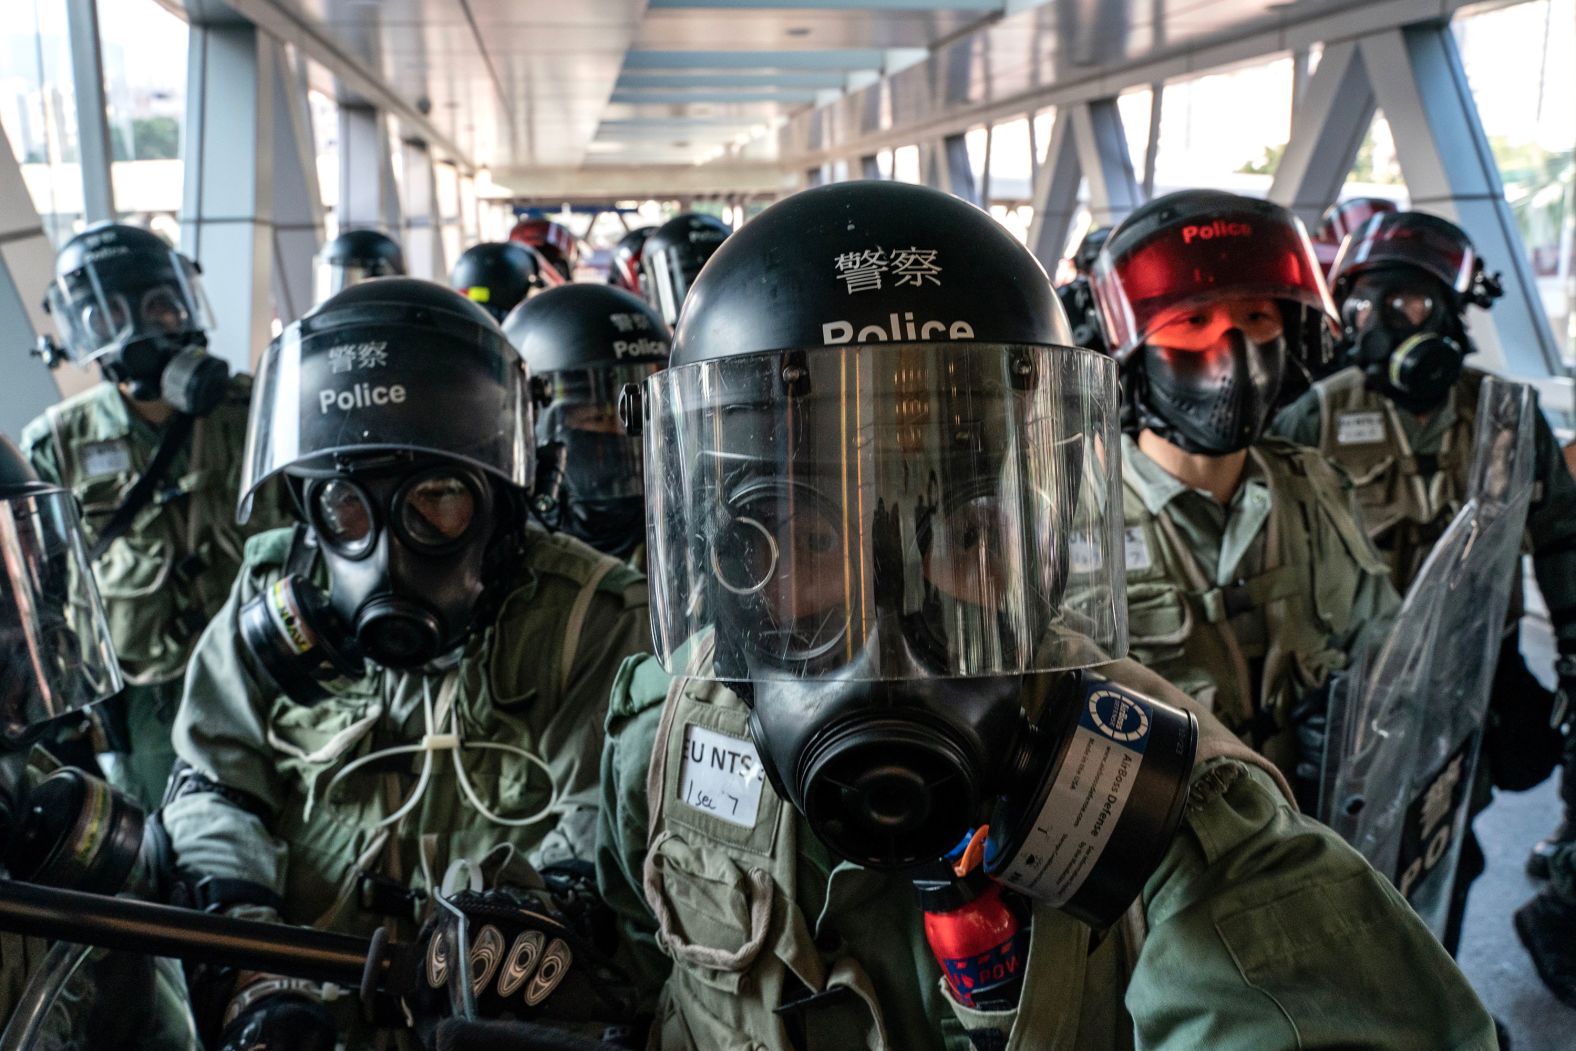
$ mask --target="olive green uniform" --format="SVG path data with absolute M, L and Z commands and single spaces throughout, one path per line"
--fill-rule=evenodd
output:
M 1200 703 L 1243 740 L 1289 774 L 1297 757 L 1288 716 L 1304 694 L 1323 683 L 1358 647 L 1379 638 L 1401 603 L 1380 560 L 1354 516 L 1349 483 L 1315 452 L 1271 437 L 1249 447 L 1242 480 L 1228 505 L 1174 478 L 1125 435 L 1123 439 L 1124 531 L 1131 656 Z
M 183 876 L 248 881 L 280 895 L 283 921 L 362 935 L 391 922 L 394 936 L 410 939 L 451 862 L 467 858 L 483 872 L 487 885 L 529 885 L 533 866 L 591 856 L 597 805 L 597 772 L 610 685 L 622 659 L 650 648 L 646 587 L 642 576 L 577 541 L 530 529 L 524 559 L 489 628 L 472 635 L 451 671 L 433 676 L 378 668 L 315 704 L 299 704 L 269 689 L 238 638 L 240 606 L 281 576 L 291 534 L 284 529 L 252 538 L 234 592 L 197 645 L 173 736 L 179 756 L 227 790 L 181 793 L 162 814 Z M 424 682 L 437 711 L 457 711 L 460 737 L 471 744 L 499 743 L 524 749 L 546 761 L 560 796 L 547 819 L 521 827 L 499 826 L 480 814 L 463 795 L 449 752 L 437 752 L 422 801 L 399 822 L 381 831 L 376 822 L 397 810 L 418 782 L 420 753 L 380 762 L 328 790 L 332 776 L 355 759 L 387 747 L 420 742 L 428 732 L 423 707 Z M 471 784 L 487 807 L 512 818 L 534 813 L 549 801 L 550 788 L 539 769 L 504 751 L 467 747 L 460 754 Z M 342 1010 L 346 1031 L 355 1033 L 355 1010 Z
M 1381 394 L 1367 389 L 1362 371 L 1352 367 L 1324 379 L 1280 414 L 1272 426 L 1277 433 L 1321 452 L 1346 470 L 1354 484 L 1361 520 L 1390 569 L 1396 588 L 1406 591 L 1423 562 L 1466 499 L 1474 450 L 1477 405 L 1484 372 L 1466 368 L 1442 405 L 1425 419 L 1400 408 Z M 1541 412 L 1535 420 L 1534 496 L 1528 513 L 1527 529 L 1537 581 L 1549 608 L 1562 652 L 1576 649 L 1576 483 Z M 1520 617 L 1520 578 L 1518 573 L 1511 617 Z
M 240 565 L 246 536 L 280 524 L 275 506 L 262 498 L 249 525 L 237 525 L 235 517 L 252 377 L 234 376 L 220 406 L 196 421 L 185 448 L 176 456 L 153 497 L 93 567 L 127 687 L 114 703 L 126 724 L 110 736 L 117 751 L 104 765 L 112 783 L 151 810 L 160 803 L 174 754 L 169 738 L 185 669 L 200 632 L 225 600 Z M 21 446 L 42 479 L 68 488 L 82 505 L 84 539 L 90 548 L 156 452 L 162 431 L 134 413 L 116 385 L 105 382 L 53 406 L 23 429 Z
M 716 682 L 670 678 L 648 658 L 626 663 L 615 686 L 601 771 L 603 802 L 597 842 L 598 883 L 623 922 L 632 961 L 657 1011 L 651 1047 L 713 1051 L 814 1051 L 849 1048 L 966 1051 L 974 1030 L 993 1030 L 1006 1049 L 1254 1049 L 1321 1047 L 1490 1049 L 1496 1046 L 1491 1022 L 1464 979 L 1393 889 L 1325 827 L 1297 815 L 1281 776 L 1182 694 L 1129 660 L 1096 670 L 1117 684 L 1195 711 L 1203 734 L 1182 828 L 1133 909 L 1112 929 L 1098 934 L 1051 908 L 1036 907 L 1020 1006 L 1000 1013 L 966 1009 L 951 999 L 928 947 L 912 889 L 901 875 L 863 869 L 831 856 L 793 809 L 764 784 L 753 824 L 729 822 L 685 803 L 679 770 L 688 726 L 746 739 L 748 714 L 740 699 Z

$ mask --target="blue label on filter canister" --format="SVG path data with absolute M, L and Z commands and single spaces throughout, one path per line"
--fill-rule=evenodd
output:
M 1145 703 L 1122 690 L 1104 683 L 1089 688 L 1079 720 L 1079 725 L 1117 744 L 1140 753 L 1145 750 L 1151 724 L 1150 711 Z

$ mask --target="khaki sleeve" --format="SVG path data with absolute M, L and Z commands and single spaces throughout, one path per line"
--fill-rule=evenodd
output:
M 567 689 L 558 708 L 540 731 L 541 754 L 549 765 L 559 796 L 555 806 L 556 823 L 529 860 L 539 867 L 572 859 L 590 859 L 593 853 L 598 806 L 599 767 L 604 741 L 604 726 L 616 674 L 624 659 L 650 651 L 649 616 L 643 583 L 633 590 L 640 594 L 623 599 L 599 592 L 591 607 L 578 643 Z
M 1269 433 L 1285 438 L 1300 445 L 1317 448 L 1320 442 L 1320 410 L 1317 391 L 1310 389 L 1279 413 L 1271 423 Z
M 271 699 L 260 686 L 258 675 L 242 652 L 238 629 L 239 609 L 256 590 L 248 570 L 243 569 L 228 599 L 199 640 L 190 663 L 172 735 L 177 755 L 206 777 L 257 802 L 256 809 L 271 815 L 279 810 L 284 795 L 266 733 L 266 711 Z M 161 814 L 180 868 L 195 877 L 211 876 L 249 881 L 283 893 L 288 848 L 272 835 L 263 817 L 222 794 L 204 791 L 185 794 L 166 805 Z
M 595 861 L 598 886 L 603 898 L 618 918 L 621 954 L 641 993 L 642 1009 L 650 1012 L 673 964 L 657 944 L 657 925 L 643 893 L 643 869 L 649 832 L 649 814 L 646 789 L 649 765 L 662 710 L 660 702 L 631 715 L 630 695 L 641 659 L 631 658 L 620 668 L 615 684 L 601 763 L 600 806 L 596 828 Z
M 1143 894 L 1149 929 L 1125 998 L 1140 1048 L 1150 1051 L 1322 1048 L 1357 1048 L 1405 1051 L 1497 1048 L 1492 1021 L 1462 974 L 1397 892 L 1332 831 L 1295 811 L 1260 772 L 1225 759 L 1202 767 L 1190 791 L 1183 828 Z

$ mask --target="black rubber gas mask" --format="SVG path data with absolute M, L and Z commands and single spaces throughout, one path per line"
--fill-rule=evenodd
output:
M 212 411 L 222 399 L 229 381 L 229 369 L 223 359 L 207 354 L 205 333 L 191 330 L 188 315 L 176 290 L 158 285 L 137 296 L 135 331 L 139 334 L 97 357 L 104 376 L 112 382 L 124 385 L 131 398 L 142 401 L 164 400 L 178 412 L 200 417 Z M 125 296 L 111 295 L 107 309 L 112 313 L 129 310 Z
M 1270 300 L 1226 302 L 1199 309 L 1158 328 L 1139 350 L 1129 368 L 1137 372 L 1128 376 L 1139 424 L 1189 452 L 1218 456 L 1246 448 L 1261 436 L 1275 407 L 1287 366 L 1288 350 L 1282 309 Z
M 1421 274 L 1373 273 L 1359 276 L 1342 304 L 1343 335 L 1348 345 L 1348 360 L 1363 370 L 1368 388 L 1386 396 L 1402 408 L 1413 413 L 1426 412 L 1442 404 L 1461 372 L 1469 346 L 1447 290 L 1438 282 Z
M 386 668 L 420 667 L 456 649 L 471 631 L 486 584 L 484 562 L 498 528 L 494 492 L 480 473 L 457 464 L 431 459 L 414 467 L 311 478 L 301 487 L 307 520 L 330 584 L 326 596 L 299 572 L 291 571 L 247 604 L 241 615 L 241 635 L 256 661 L 284 692 L 303 703 L 320 698 L 323 684 L 360 675 L 363 657 Z

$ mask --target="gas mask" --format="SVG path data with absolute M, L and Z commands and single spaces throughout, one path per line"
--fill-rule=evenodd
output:
M 155 336 L 134 340 L 98 358 L 105 379 L 125 386 L 132 399 L 143 401 L 164 400 L 178 412 L 200 417 L 212 411 L 221 401 L 228 386 L 229 370 L 225 360 L 206 353 L 206 336 L 201 333 L 182 332 L 171 336 Z
M 576 499 L 571 490 L 563 492 L 563 511 L 561 529 L 603 553 L 621 559 L 628 559 L 644 539 L 645 519 L 645 501 L 641 496 Z
M 500 529 L 493 489 L 479 472 L 453 463 L 431 459 L 412 468 L 308 478 L 301 489 L 308 522 L 330 584 L 326 597 L 300 572 L 290 572 L 249 602 L 240 615 L 243 639 L 263 670 L 288 694 L 299 700 L 314 700 L 336 681 L 360 677 L 363 658 L 390 669 L 425 666 L 457 648 L 471 631 L 486 586 L 487 550 Z
M 1360 276 L 1342 305 L 1343 326 L 1350 362 L 1363 370 L 1367 386 L 1411 413 L 1427 412 L 1441 405 L 1459 376 L 1470 346 L 1444 288 L 1437 282 L 1421 277 L 1375 275 Z
M 1218 456 L 1245 448 L 1261 436 L 1274 409 L 1285 371 L 1288 351 L 1286 340 L 1277 324 L 1274 335 L 1255 342 L 1241 327 L 1232 327 L 1197 348 L 1145 343 L 1133 364 L 1137 374 L 1129 377 L 1139 424 L 1189 452 Z

